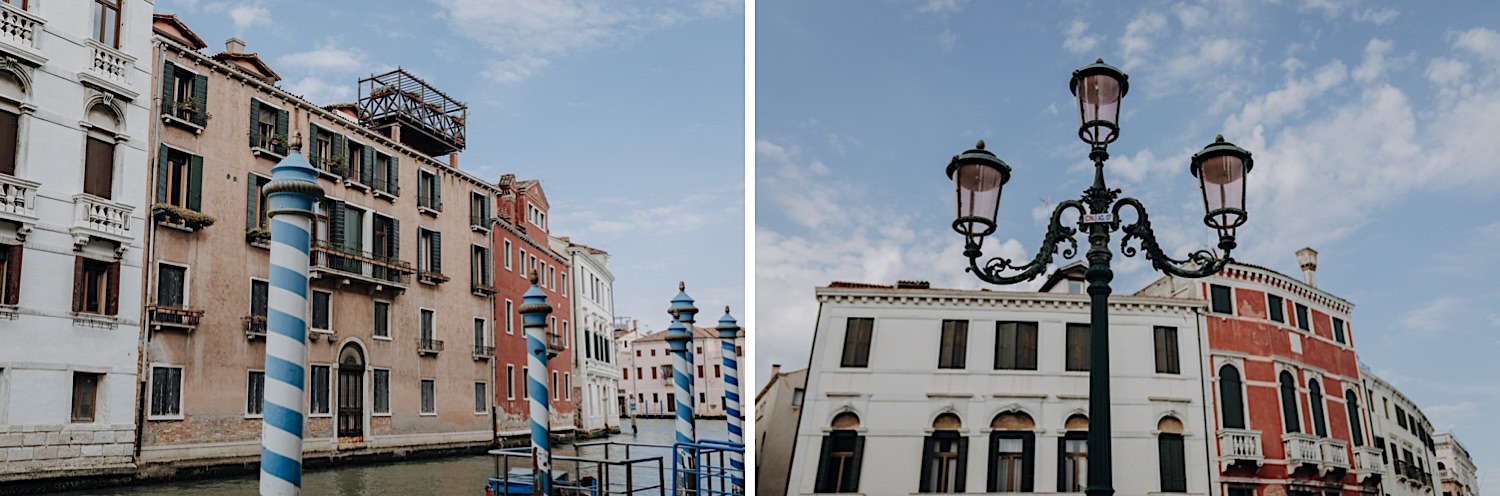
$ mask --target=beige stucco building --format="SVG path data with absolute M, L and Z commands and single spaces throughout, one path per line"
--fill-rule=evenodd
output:
M 769 381 L 755 398 L 754 440 L 755 454 L 756 494 L 764 496 L 782 496 L 786 493 L 787 483 L 801 410 L 804 401 L 807 378 L 807 369 L 782 373 L 780 364 L 773 364 Z

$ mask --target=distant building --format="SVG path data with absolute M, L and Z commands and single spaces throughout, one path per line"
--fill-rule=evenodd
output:
M 573 369 L 577 377 L 572 387 L 579 413 L 574 422 L 584 436 L 618 432 L 620 419 L 617 398 L 621 371 L 616 363 L 617 355 L 614 336 L 613 293 L 614 277 L 608 268 L 609 254 L 602 250 L 573 242 L 567 237 L 553 237 L 552 250 L 568 254 L 573 277 L 571 301 L 574 326 L 573 342 L 579 346 L 574 353 Z
M 1451 432 L 1436 433 L 1433 438 L 1437 453 L 1438 461 L 1438 477 L 1441 483 L 1442 496 L 1476 496 L 1480 493 L 1476 473 L 1476 468 L 1468 451 Z
M 148 172 L 154 116 L 148 114 L 154 97 L 150 2 L 113 0 L 83 1 L 30 1 L 6 1 L 0 8 L 0 198 L 0 483 L 22 479 L 129 473 L 135 468 L 134 445 L 136 440 L 142 265 L 146 247 Z
M 1383 447 L 1382 489 L 1385 494 L 1395 496 L 1434 495 L 1443 490 L 1437 477 L 1439 457 L 1434 438 L 1432 425 L 1420 408 L 1392 385 L 1376 375 L 1367 367 L 1361 366 L 1361 375 L 1369 401 L 1374 440 Z
M 848 492 L 887 494 L 926 492 L 1081 492 L 1087 484 L 1088 382 L 1089 295 L 1068 292 L 1065 279 L 1055 277 L 1040 293 L 933 289 L 925 283 L 902 282 L 892 286 L 841 282 L 815 289 L 820 308 L 785 494 Z M 1114 486 L 1119 494 L 1180 493 L 1216 494 L 1209 481 L 1210 437 L 1207 433 L 1200 358 L 1203 302 L 1163 297 L 1119 296 L 1111 297 L 1112 415 L 1114 442 Z
M 630 340 L 628 348 L 622 346 L 622 351 L 628 350 L 632 354 L 623 360 L 622 372 L 630 376 L 621 381 L 626 390 L 627 411 L 633 403 L 637 415 L 649 417 L 664 417 L 675 413 L 675 388 L 672 382 L 673 372 L 665 331 L 660 331 Z M 692 373 L 694 397 L 692 401 L 695 417 L 725 418 L 722 342 L 716 329 L 694 326 L 692 341 L 689 345 L 694 369 Z M 744 330 L 736 340 L 736 354 L 742 357 L 744 350 Z
M 788 471 L 793 461 L 792 457 L 800 411 L 805 399 L 807 368 L 782 374 L 780 364 L 772 365 L 771 377 L 755 398 L 754 441 L 756 457 L 755 468 L 757 494 L 763 496 L 782 496 L 786 494 Z

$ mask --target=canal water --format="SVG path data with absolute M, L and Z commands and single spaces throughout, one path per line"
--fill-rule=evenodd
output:
M 304 473 L 303 494 L 310 496 L 454 495 L 458 496 L 483 495 L 486 481 L 495 471 L 495 457 L 487 455 L 466 455 L 450 457 L 378 464 L 361 464 L 310 470 Z M 194 496 L 255 495 L 258 491 L 258 473 L 239 477 L 151 484 L 63 493 L 67 496 L 97 495 L 102 496 Z M 587 442 L 612 441 L 626 443 L 669 444 L 675 440 L 675 424 L 673 419 L 638 419 L 638 435 L 631 435 L 631 419 L 622 419 L 622 434 Z M 700 419 L 697 423 L 699 439 L 727 440 L 727 425 L 725 421 Z M 578 452 L 570 445 L 554 447 L 554 454 L 560 456 L 573 455 Z M 584 455 L 597 455 L 600 448 L 586 448 Z M 558 462 L 555 469 L 567 469 L 572 465 Z M 668 456 L 664 461 L 669 472 L 672 459 Z M 612 451 L 611 456 L 618 457 L 619 451 Z

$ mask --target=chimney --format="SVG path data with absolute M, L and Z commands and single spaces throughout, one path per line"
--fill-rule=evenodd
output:
M 1309 247 L 1306 247 L 1296 252 L 1299 265 L 1304 274 L 1305 282 L 1310 286 L 1316 288 L 1315 272 L 1317 267 L 1317 252 Z
M 231 37 L 225 41 L 225 52 L 230 53 L 245 53 L 246 45 L 244 41 L 236 37 Z
M 454 152 L 455 153 L 450 153 L 448 159 L 450 167 L 456 170 L 458 169 L 458 153 Z
M 781 365 L 779 364 L 772 364 L 772 369 L 771 373 L 772 377 L 779 375 L 781 367 Z

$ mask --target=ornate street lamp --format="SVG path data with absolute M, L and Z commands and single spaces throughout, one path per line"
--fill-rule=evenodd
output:
M 968 271 L 990 284 L 1005 285 L 1033 280 L 1045 272 L 1061 244 L 1068 243 L 1062 257 L 1073 258 L 1078 252 L 1077 233 L 1087 233 L 1089 244 L 1085 277 L 1091 299 L 1090 345 L 1090 426 L 1087 447 L 1089 458 L 1086 494 L 1093 496 L 1113 495 L 1112 475 L 1108 323 L 1108 299 L 1113 274 L 1109 266 L 1113 256 L 1108 247 L 1112 231 L 1124 230 L 1120 251 L 1126 256 L 1134 256 L 1142 249 L 1156 270 L 1181 277 L 1200 278 L 1217 273 L 1231 260 L 1230 251 L 1236 247 L 1235 230 L 1245 222 L 1245 177 L 1253 166 L 1250 152 L 1225 141 L 1222 136 L 1193 156 L 1188 170 L 1198 179 L 1206 212 L 1204 223 L 1218 232 L 1220 255 L 1206 249 L 1193 252 L 1182 261 L 1163 254 L 1142 204 L 1134 198 L 1118 198 L 1120 190 L 1107 188 L 1102 170 L 1108 158 L 1107 146 L 1119 137 L 1120 101 L 1128 91 L 1128 76 L 1100 60 L 1074 72 L 1069 85 L 1078 102 L 1080 122 L 1079 137 L 1091 146 L 1090 157 L 1095 167 L 1094 183 L 1078 199 L 1062 201 L 1054 210 L 1044 242 L 1033 259 L 1025 264 L 1002 257 L 992 257 L 981 264 L 983 238 L 994 233 L 1002 188 L 1010 178 L 1011 168 L 985 148 L 984 142 L 950 160 L 946 172 L 955 185 L 957 215 L 952 227 L 966 238 L 964 254 L 971 261 Z M 1119 213 L 1127 205 L 1135 211 L 1136 221 L 1122 228 Z M 1079 217 L 1075 227 L 1063 226 L 1062 217 L 1068 210 L 1076 210 Z M 1135 239 L 1140 248 L 1129 245 Z

